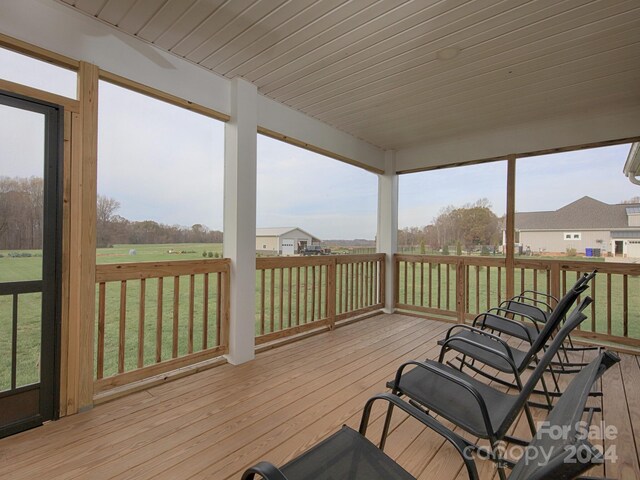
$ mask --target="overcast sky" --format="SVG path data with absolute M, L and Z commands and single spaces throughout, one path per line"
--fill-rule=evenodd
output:
M 132 220 L 153 220 L 163 223 L 188 226 L 198 223 L 222 230 L 224 123 L 100 82 L 98 193 L 120 201 L 119 215 Z M 375 238 L 378 178 L 369 172 L 263 136 L 258 136 L 257 223 L 258 227 L 297 226 L 323 239 Z M 586 194 L 610 204 L 640 195 L 640 188 L 631 184 L 621 173 L 630 146 L 618 146 L 519 160 L 517 164 L 517 211 L 554 210 Z M 446 205 L 460 206 L 487 197 L 497 215 L 505 214 L 506 161 L 442 170 L 400 176 L 399 227 L 428 225 Z M 25 138 L 25 132 L 41 132 L 41 118 L 34 114 L 0 107 L 0 176 L 20 176 L 41 175 L 42 141 L 32 133 Z M 0 49 L 0 77 L 75 98 L 75 75 L 70 72 Z

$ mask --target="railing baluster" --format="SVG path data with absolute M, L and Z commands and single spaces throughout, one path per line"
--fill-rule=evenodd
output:
M 433 270 L 431 262 L 429 262 L 428 265 L 428 306 L 431 308 L 433 306 L 432 297 L 432 270 Z
M 315 265 L 313 265 L 311 271 L 312 275 L 311 296 L 311 322 L 315 321 L 315 317 L 316 297 L 316 269 Z
M 492 307 L 491 306 L 491 299 L 490 301 L 491 295 L 491 267 L 487 265 L 486 270 L 486 310 L 487 310 Z
M 301 271 L 300 267 L 297 267 L 296 288 L 296 312 L 295 321 L 296 325 L 300 325 L 300 293 Z
M 440 310 L 441 306 L 441 265 L 442 264 L 438 263 L 437 270 L 438 270 L 437 275 L 437 305 Z
M 189 354 L 193 353 L 194 331 L 194 321 L 195 299 L 195 275 L 190 275 L 189 294 L 188 329 L 188 338 L 187 351 Z
M 404 262 L 404 304 L 407 304 L 408 292 L 408 287 L 407 289 L 408 281 L 408 262 Z
M 222 282 L 222 273 L 218 272 L 217 274 L 216 293 L 216 345 L 220 347 L 222 339 L 221 337 L 222 325 L 222 298 L 223 293 Z M 228 291 L 226 294 L 228 295 Z
M 125 352 L 126 332 L 126 302 L 127 280 L 121 281 L 120 300 L 119 336 L 118 357 L 118 373 L 124 373 Z
M 292 273 L 292 269 L 290 266 L 288 269 L 288 326 L 291 327 L 292 325 Z
M 596 333 L 596 315 L 597 293 L 597 278 L 594 278 L 591 284 L 591 294 L 594 301 L 592 302 L 591 307 L 591 328 L 592 332 Z
M 479 313 L 480 311 L 480 266 L 476 264 L 475 268 L 475 272 L 476 294 L 476 304 L 475 313 Z
M 157 306 L 156 329 L 156 363 L 161 362 L 162 358 L 162 341 L 163 319 L 163 277 L 158 278 L 157 291 Z
M 611 336 L 612 328 L 612 317 L 611 286 L 611 274 L 607 274 L 607 334 Z
M 628 294 L 628 275 L 624 274 L 623 277 L 623 337 L 628 339 L 628 324 L 629 310 L 628 299 L 629 301 Z
M 270 332 L 273 332 L 275 328 L 275 296 L 274 298 L 275 292 L 275 267 L 270 270 L 271 273 L 270 278 Z
M 179 327 L 179 312 L 180 290 L 180 276 L 174 276 L 173 295 L 173 326 L 172 353 L 172 357 L 177 359 L 178 353 Z
M 308 292 L 309 288 L 308 287 L 309 281 L 308 270 L 308 266 L 303 266 L 304 272 L 304 284 L 303 282 L 304 288 L 304 314 L 303 316 L 305 325 L 308 321 Z
M 146 301 L 145 303 L 146 295 L 146 279 L 140 279 L 139 315 L 138 330 L 138 360 L 137 364 L 138 368 L 142 368 L 144 364 L 144 354 L 145 332 L 145 311 Z
M 203 322 L 202 345 L 202 350 L 207 349 L 208 343 L 208 330 L 209 320 L 208 316 L 209 308 L 209 273 L 205 273 L 203 277 L 203 313 L 202 318 Z
M 446 309 L 449 310 L 450 308 L 450 269 L 451 265 L 450 264 L 446 264 Z
M 279 272 L 279 323 L 280 329 L 284 329 L 284 290 L 284 273 L 285 269 L 280 267 Z
M 265 271 L 263 268 L 260 272 L 260 334 L 263 335 L 265 334 Z
M 420 281 L 420 306 L 424 306 L 424 261 L 419 262 L 421 266 Z
M 498 294 L 497 302 L 498 306 L 502 301 L 502 267 L 497 267 L 497 296 Z

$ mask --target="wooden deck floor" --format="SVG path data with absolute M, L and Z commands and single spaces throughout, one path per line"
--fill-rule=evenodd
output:
M 450 325 L 402 315 L 382 315 L 259 354 L 255 361 L 239 366 L 225 365 L 149 389 L 97 407 L 91 410 L 0 441 L 0 477 L 15 479 L 89 478 L 94 479 L 182 479 L 191 478 L 238 479 L 245 468 L 261 459 L 281 464 L 346 423 L 357 427 L 362 406 L 369 396 L 385 390 L 384 386 L 402 360 L 437 356 L 436 341 Z M 619 428 L 617 439 L 605 444 L 605 448 L 615 444 L 618 459 L 592 473 L 620 479 L 640 479 L 639 457 L 640 425 L 640 365 L 636 357 L 625 355 L 621 363 L 609 371 L 604 380 L 603 416 L 606 422 Z M 461 463 L 451 448 L 431 432 L 396 413 L 386 452 L 419 479 L 466 479 Z M 494 469 L 490 462 L 480 462 L 482 479 L 494 478 Z M 371 439 L 379 431 L 382 411 L 380 407 L 371 425 Z M 515 427 L 516 433 L 527 436 L 523 421 Z

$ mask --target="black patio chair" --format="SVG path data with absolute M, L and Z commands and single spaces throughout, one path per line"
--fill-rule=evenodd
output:
M 590 273 L 582 275 L 560 300 L 548 295 L 554 301 L 549 303 L 527 296 L 528 294 L 547 295 L 546 293 L 529 290 L 525 291 L 519 295 L 503 302 L 498 306 L 476 316 L 472 324 L 474 327 L 500 334 L 506 334 L 533 344 L 548 322 L 552 321 L 559 326 L 558 320 L 564 319 L 571 306 L 588 287 L 588 283 L 595 277 L 597 269 Z M 570 335 L 566 338 L 568 345 L 562 344 L 560 350 L 564 356 L 564 360 L 558 355 L 558 360 L 551 363 L 554 373 L 576 373 L 586 364 L 582 362 L 571 362 L 566 351 L 577 351 L 598 350 L 598 347 L 575 347 Z M 539 304 L 543 304 L 547 307 L 546 311 L 540 308 Z
M 258 475 L 267 480 L 415 480 L 415 478 L 383 452 L 384 442 L 377 447 L 365 437 L 373 404 L 377 401 L 384 401 L 402 410 L 446 438 L 448 434 L 447 429 L 432 417 L 394 395 L 383 393 L 370 398 L 366 403 L 358 432 L 345 425 L 340 430 L 311 448 L 296 458 L 279 468 L 267 462 L 261 462 L 245 471 L 241 480 L 252 480 Z M 463 457 L 468 476 L 471 480 L 477 480 L 478 476 L 475 464 L 471 456 L 463 454 L 473 445 L 461 437 L 452 438 L 449 441 Z
M 372 405 L 376 400 L 384 400 L 408 413 L 436 432 L 454 447 L 462 459 L 469 480 L 478 480 L 478 475 L 472 453 L 475 449 L 474 445 L 425 413 L 390 394 L 379 394 L 369 400 L 365 406 L 359 433 L 344 425 L 339 431 L 280 468 L 266 462 L 261 462 L 245 471 L 241 480 L 254 480 L 257 475 L 266 480 L 393 480 L 416 479 L 365 437 Z M 598 378 L 611 366 L 618 362 L 619 358 L 606 351 L 593 361 L 575 377 L 543 424 L 542 428 L 527 446 L 525 453 L 516 464 L 508 464 L 512 470 L 508 478 L 515 480 L 573 479 L 604 460 L 602 453 L 591 445 L 584 434 L 591 422 L 593 411 L 585 408 L 589 392 Z M 586 422 L 582 423 L 585 410 L 588 414 Z M 383 447 L 385 441 L 384 436 L 380 442 Z
M 539 356 L 556 331 L 569 308 L 581 292 L 588 288 L 585 282 L 577 288 L 572 289 L 563 299 L 556 309 L 555 314 L 551 316 L 533 342 L 527 350 L 521 350 L 510 345 L 502 338 L 483 330 L 466 325 L 455 325 L 448 330 L 445 338 L 438 341 L 441 349 L 438 361 L 443 364 L 446 353 L 452 350 L 458 352 L 459 371 L 466 367 L 491 380 L 511 388 L 522 389 L 521 375 L 528 367 L 536 365 Z M 555 391 L 549 391 L 544 376 L 539 379 L 543 389 L 532 392 L 546 396 L 546 404 L 528 403 L 536 406 L 550 409 L 553 405 L 551 397 L 560 396 L 560 388 L 552 368 L 549 369 L 555 385 Z M 510 382 L 476 366 L 476 361 L 491 367 L 499 371 L 514 375 L 514 381 Z M 576 309 L 581 312 L 591 303 L 591 299 L 587 296 Z M 447 363 L 455 367 L 452 362 Z
M 405 396 L 425 409 L 441 416 L 455 425 L 477 437 L 489 440 L 490 450 L 479 446 L 475 447 L 497 462 L 500 478 L 504 480 L 504 463 L 497 448 L 500 441 L 509 441 L 522 445 L 527 443 L 520 439 L 512 437 L 507 433 L 519 414 L 525 407 L 530 396 L 562 344 L 571 331 L 587 318 L 578 307 L 569 316 L 555 336 L 521 390 L 515 395 L 497 389 L 449 366 L 432 360 L 404 362 L 399 368 L 393 381 L 387 384 L 395 395 Z M 388 431 L 394 406 L 390 404 L 383 431 L 383 439 Z M 532 434 L 537 434 L 531 417 L 527 415 Z

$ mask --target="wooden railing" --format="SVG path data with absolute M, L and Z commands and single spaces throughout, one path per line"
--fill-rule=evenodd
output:
M 444 319 L 460 322 L 468 321 L 484 310 L 500 304 L 506 298 L 507 284 L 505 259 L 493 257 L 406 255 L 394 255 L 395 300 L 396 308 L 439 316 Z M 590 307 L 590 318 L 582 324 L 576 336 L 617 343 L 640 348 L 640 265 L 604 262 L 574 261 L 516 258 L 514 272 L 514 292 L 533 290 L 561 297 L 581 274 L 597 269 L 598 273 L 588 293 L 594 300 Z
M 335 322 L 382 308 L 384 301 L 384 253 L 371 255 L 348 255 L 334 256 L 257 258 L 256 263 L 257 277 L 256 308 L 256 343 L 260 344 L 291 335 L 322 327 L 334 328 Z
M 96 334 L 96 378 L 94 389 L 95 394 L 111 388 L 206 360 L 227 353 L 229 308 L 229 260 L 209 260 L 97 265 L 96 270 L 97 295 Z

